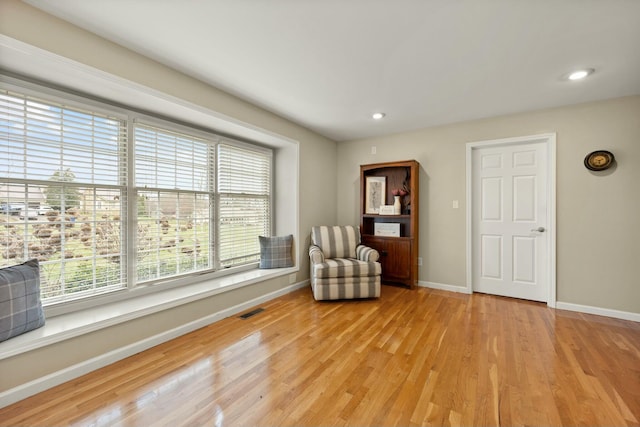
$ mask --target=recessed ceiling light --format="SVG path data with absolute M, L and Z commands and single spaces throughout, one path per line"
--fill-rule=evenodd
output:
M 579 80 L 584 78 L 588 76 L 594 72 L 594 69 L 590 68 L 591 69 L 583 69 L 574 71 L 569 74 L 568 77 L 569 80 Z
M 375 120 L 380 120 L 385 117 L 385 113 L 379 112 L 377 112 L 372 114 L 372 118 Z

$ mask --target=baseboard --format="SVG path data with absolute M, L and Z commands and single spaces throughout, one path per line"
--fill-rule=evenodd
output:
M 434 282 L 422 281 L 418 281 L 418 286 L 425 287 L 453 292 L 461 293 L 470 294 L 469 290 L 465 287 L 438 283 Z
M 112 351 L 61 370 L 5 391 L 0 392 L 0 408 L 4 407 L 51 388 L 76 378 L 163 343 L 241 312 L 247 309 L 309 285 L 309 279 L 228 308 L 199 319 L 129 345 Z
M 640 313 L 628 312 L 618 310 L 570 303 L 557 301 L 555 308 L 558 309 L 597 315 L 620 319 L 640 322 Z M 456 286 L 425 281 L 419 281 L 418 286 L 448 291 L 468 294 L 472 293 L 465 287 Z
M 638 322 L 640 322 L 640 313 L 627 312 L 611 309 L 563 302 L 558 301 L 555 308 L 558 309 L 597 315 Z

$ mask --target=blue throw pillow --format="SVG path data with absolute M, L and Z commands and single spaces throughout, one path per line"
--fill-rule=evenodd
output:
M 45 325 L 45 318 L 41 302 L 39 265 L 38 260 L 34 259 L 21 264 L 0 269 L 0 342 Z
M 259 236 L 260 248 L 260 269 L 293 267 L 293 262 L 291 252 L 293 237 L 291 234 L 286 236 L 281 236 L 269 237 Z

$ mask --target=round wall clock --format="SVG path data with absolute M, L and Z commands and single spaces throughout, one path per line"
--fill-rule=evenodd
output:
M 607 169 L 611 167 L 614 161 L 614 156 L 611 152 L 603 150 L 598 150 L 590 153 L 585 157 L 584 162 L 585 167 L 593 171 L 602 171 Z

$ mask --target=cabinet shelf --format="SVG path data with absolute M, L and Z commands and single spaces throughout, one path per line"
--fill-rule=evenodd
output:
M 398 218 L 411 218 L 411 215 L 404 214 L 396 215 L 388 215 L 370 214 L 363 214 L 365 215 L 361 215 L 365 218 L 391 218 L 389 219 Z
M 390 282 L 401 283 L 413 288 L 417 287 L 418 275 L 417 265 L 418 253 L 419 175 L 419 163 L 413 159 L 408 161 L 392 162 L 364 165 L 360 167 L 360 228 L 362 243 L 375 249 L 380 253 L 380 261 L 382 265 L 382 282 Z M 368 181 L 384 182 L 384 194 L 375 194 L 379 203 L 384 206 L 393 203 L 394 198 L 392 193 L 394 189 L 403 189 L 408 193 L 401 198 L 401 215 L 383 215 L 371 213 L 372 205 L 367 210 L 367 179 L 373 177 Z M 400 223 L 400 236 L 378 236 L 374 234 L 375 225 L 381 223 Z
M 400 236 L 380 236 L 372 234 L 361 234 L 362 239 L 367 238 L 385 239 L 396 240 L 408 240 L 412 239 L 412 237 Z

